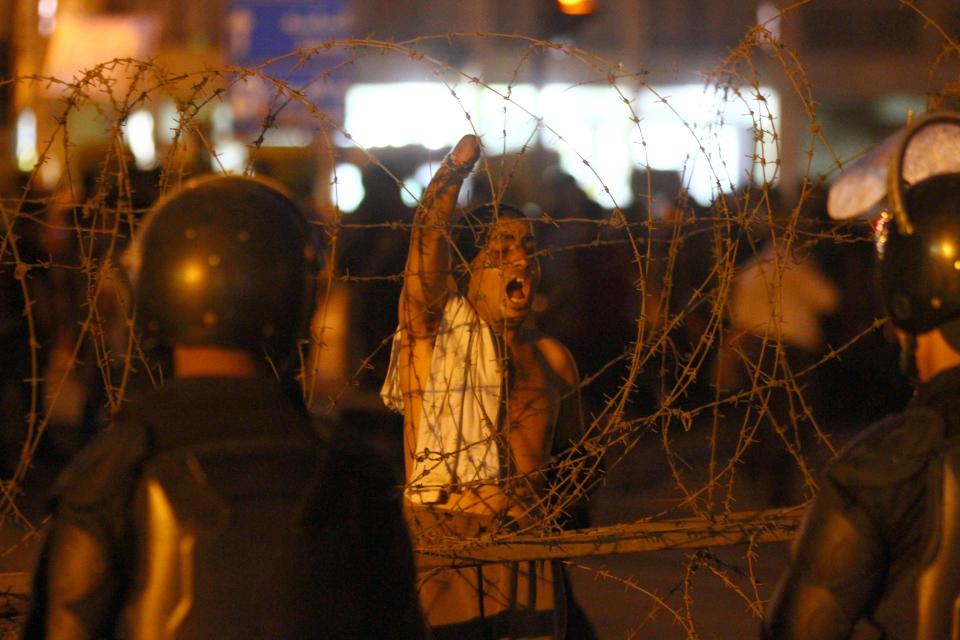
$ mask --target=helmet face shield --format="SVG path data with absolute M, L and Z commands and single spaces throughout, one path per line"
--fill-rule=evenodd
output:
M 279 362 L 289 357 L 306 324 L 313 303 L 314 254 L 306 221 L 291 199 L 265 181 L 237 177 L 216 177 L 193 183 L 168 198 L 160 201 L 146 218 L 133 249 L 131 263 L 139 328 L 147 346 L 205 345 L 241 348 Z
M 876 205 L 886 197 L 887 210 L 873 224 L 875 246 L 880 263 L 880 281 L 886 308 L 895 326 L 909 333 L 925 332 L 960 316 L 960 163 L 960 113 L 945 111 L 925 114 L 914 123 L 894 133 L 846 170 L 831 187 L 828 202 L 829 215 L 835 219 L 847 219 L 876 212 Z
M 875 215 L 877 206 L 887 197 L 888 205 L 897 188 L 891 188 L 891 176 L 895 187 L 902 183 L 915 184 L 933 175 L 960 172 L 960 115 L 949 112 L 937 112 L 925 115 L 913 125 L 899 130 L 880 143 L 853 164 L 845 168 L 842 174 L 831 186 L 828 198 L 828 209 L 831 219 L 844 220 Z M 891 167 L 896 156 L 897 168 Z M 893 210 L 887 212 L 895 217 Z

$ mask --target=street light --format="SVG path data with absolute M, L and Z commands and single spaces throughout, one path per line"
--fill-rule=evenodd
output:
M 557 5 L 561 13 L 568 15 L 587 15 L 594 12 L 597 4 L 596 0 L 557 0 Z

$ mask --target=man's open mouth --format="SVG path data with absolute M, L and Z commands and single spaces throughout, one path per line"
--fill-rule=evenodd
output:
M 522 303 L 526 301 L 528 297 L 526 284 L 527 284 L 526 278 L 520 277 L 514 277 L 508 281 L 505 289 L 508 300 L 515 303 Z

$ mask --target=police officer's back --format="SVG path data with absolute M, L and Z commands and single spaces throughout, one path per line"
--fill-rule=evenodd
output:
M 892 640 L 943 640 L 960 638 L 960 114 L 944 113 L 928 116 L 887 143 L 834 186 L 832 216 L 849 217 L 867 209 L 884 194 L 870 182 L 885 157 L 890 158 L 887 191 L 888 212 L 876 226 L 882 292 L 887 310 L 901 342 L 904 368 L 920 382 L 917 392 L 905 411 L 875 424 L 838 454 L 828 468 L 795 543 L 790 566 L 766 612 L 763 637 L 777 640 L 868 638 Z M 905 191 L 904 179 L 912 183 Z
M 278 382 L 272 370 L 288 364 L 312 306 L 313 255 L 304 218 L 282 192 L 263 181 L 234 177 L 199 180 L 158 204 L 146 220 L 132 254 L 137 319 L 145 348 L 172 352 L 174 379 L 124 407 L 110 428 L 80 455 L 56 484 L 54 520 L 39 563 L 26 637 L 73 638 L 118 637 L 143 638 L 420 638 L 423 632 L 413 588 L 413 561 L 391 473 L 383 462 L 331 426 L 315 426 L 299 398 Z

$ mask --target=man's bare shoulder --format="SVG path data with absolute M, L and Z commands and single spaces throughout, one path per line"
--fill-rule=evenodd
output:
M 537 331 L 532 333 L 531 339 L 547 365 L 556 376 L 560 378 L 569 389 L 578 386 L 580 382 L 579 373 L 574 358 L 568 349 L 557 339 Z

